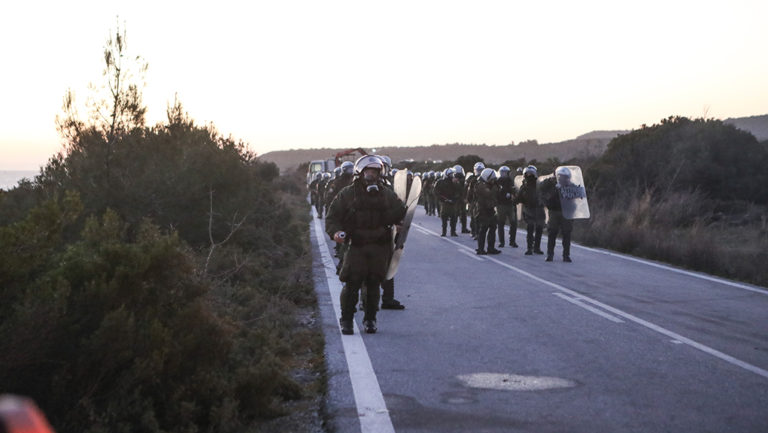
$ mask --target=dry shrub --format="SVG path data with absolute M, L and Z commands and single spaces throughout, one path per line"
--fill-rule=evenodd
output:
M 768 284 L 768 271 L 764 265 L 768 259 L 768 236 L 764 227 L 765 214 L 759 206 L 750 205 L 744 206 L 745 213 L 738 212 L 729 218 L 714 219 L 715 209 L 730 210 L 727 204 L 710 200 L 699 191 L 686 192 L 680 191 L 658 192 L 647 190 L 640 192 L 635 189 L 627 189 L 624 194 L 607 203 L 593 198 L 590 203 L 593 218 L 577 226 L 574 236 L 583 243 L 668 263 L 690 269 L 764 285 Z M 728 220 L 739 221 L 738 225 L 729 223 Z M 748 223 L 743 222 L 745 218 L 750 219 Z

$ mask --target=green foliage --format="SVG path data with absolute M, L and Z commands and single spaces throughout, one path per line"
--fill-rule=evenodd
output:
M 667 262 L 689 268 L 765 285 L 768 279 L 764 264 L 767 258 L 768 240 L 764 216 L 761 221 L 755 217 L 765 213 L 755 210 L 768 203 L 768 190 L 762 187 L 768 180 L 768 147 L 757 142 L 754 136 L 721 121 L 700 119 L 692 120 L 682 117 L 670 117 L 657 124 L 614 138 L 604 155 L 587 167 L 585 179 L 588 185 L 592 218 L 582 223 L 583 230 L 576 230 L 575 234 L 582 242 Z
M 0 380 L 5 390 L 33 394 L 60 431 L 222 431 L 239 426 L 245 418 L 272 415 L 271 398 L 292 387 L 268 348 L 235 337 L 241 332 L 257 343 L 259 334 L 213 314 L 204 301 L 205 282 L 195 277 L 195 263 L 176 234 L 164 235 L 148 221 L 140 224 L 134 236 L 128 235 L 128 226 L 111 210 L 100 219 L 89 217 L 78 241 L 61 248 L 37 250 L 42 258 L 27 267 L 28 283 L 15 294 L 14 307 L 5 313 L 0 332 Z M 24 234 L 28 226 L 49 227 L 49 223 L 34 216 L 42 212 L 61 221 L 68 217 L 66 210 L 49 206 L 2 234 Z M 13 251 L 3 242 L 3 258 Z M 249 343 L 247 351 L 239 347 Z
M 670 117 L 659 124 L 643 128 L 618 137 L 611 141 L 606 152 L 590 169 L 586 178 L 601 195 L 613 196 L 623 189 L 636 186 L 642 190 L 663 191 L 700 191 L 710 198 L 724 200 L 744 200 L 764 203 L 768 201 L 768 190 L 762 187 L 768 179 L 768 173 L 765 169 L 768 159 L 768 150 L 759 144 L 751 134 L 717 120 L 691 119 L 681 117 Z
M 468 173 L 473 171 L 474 164 L 478 162 L 484 162 L 483 158 L 476 155 L 464 155 L 457 158 L 453 165 L 461 165 L 465 173 Z
M 282 400 L 300 398 L 304 391 L 289 377 L 297 339 L 295 311 L 314 303 L 308 264 L 308 206 L 304 201 L 301 179 L 280 178 L 276 165 L 258 161 L 244 143 L 220 135 L 213 126 L 198 127 L 177 101 L 169 107 L 167 123 L 145 127 L 139 87 L 127 82 L 126 65 L 120 65 L 125 36 L 117 33 L 105 50 L 107 86 L 113 98 L 96 107 L 119 118 L 114 121 L 81 120 L 69 100 L 59 127 L 67 143 L 63 152 L 52 157 L 35 180 L 0 195 L 0 389 L 34 397 L 59 432 L 163 432 L 242 431 L 255 421 L 280 415 Z

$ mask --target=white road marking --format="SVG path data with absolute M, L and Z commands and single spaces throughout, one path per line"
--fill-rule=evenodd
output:
M 414 225 L 411 226 L 417 229 L 417 230 L 423 234 L 427 235 L 431 235 L 433 234 L 426 231 L 422 228 L 418 226 Z
M 375 373 L 362 337 L 356 323 L 354 323 L 355 334 L 351 335 L 342 335 L 342 343 L 347 363 L 362 433 L 395 433 L 394 429 Z M 314 231 L 318 244 L 330 294 L 337 320 L 341 317 L 340 302 L 341 284 L 336 275 L 336 267 L 325 239 L 324 231 L 319 219 L 317 219 L 313 207 Z
M 722 284 L 760 294 L 768 296 L 768 291 L 764 288 L 756 287 L 701 273 L 681 269 L 668 265 L 652 262 L 652 261 L 614 252 L 580 245 L 576 243 L 572 243 L 572 248 L 577 248 L 621 259 L 638 263 L 676 273 L 708 281 Z M 518 233 L 525 234 L 525 231 L 518 230 Z M 546 234 L 542 239 L 547 239 Z
M 572 298 L 560 293 L 556 292 L 552 294 L 560 298 L 600 316 L 612 321 L 616 323 L 625 323 L 620 319 L 619 318 L 604 312 L 594 307 L 581 303 L 578 298 Z
M 478 256 L 474 253 L 468 251 L 462 248 L 458 248 L 460 249 L 456 249 L 461 253 L 464 254 L 475 260 L 480 261 L 484 261 L 482 257 Z
M 602 309 L 678 341 L 688 345 L 722 360 L 746 370 L 768 379 L 768 371 L 707 346 L 685 337 L 672 331 L 615 308 L 555 283 L 544 279 L 518 268 L 491 257 L 485 257 L 490 261 L 500 265 L 538 282 L 597 306 Z M 471 248 L 458 242 L 449 239 L 445 239 L 462 248 L 471 250 Z

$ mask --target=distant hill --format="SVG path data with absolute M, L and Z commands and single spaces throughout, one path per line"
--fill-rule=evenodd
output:
M 737 118 L 729 118 L 724 120 L 724 123 L 731 124 L 740 129 L 750 132 L 760 141 L 768 140 L 768 114 Z
M 618 135 L 628 131 L 594 131 L 571 140 L 554 143 L 539 144 L 534 141 L 528 141 L 515 145 L 506 145 L 496 146 L 481 144 L 463 144 L 457 143 L 440 145 L 405 147 L 376 147 L 377 153 L 390 156 L 395 163 L 409 159 L 417 161 L 452 161 L 463 155 L 473 154 L 482 157 L 487 163 L 496 164 L 509 160 L 524 158 L 529 161 L 535 159 L 541 161 L 555 157 L 563 161 L 570 159 L 602 155 L 609 141 Z M 273 162 L 284 172 L 296 169 L 299 164 L 312 160 L 330 158 L 343 149 L 321 148 L 323 149 L 296 149 L 269 152 L 261 155 L 260 159 Z
M 452 161 L 463 155 L 474 154 L 483 158 L 487 163 L 496 164 L 509 160 L 520 159 L 544 161 L 550 158 L 557 158 L 563 161 L 571 159 L 602 155 L 610 141 L 618 135 L 630 132 L 625 130 L 597 130 L 579 136 L 574 139 L 560 142 L 540 144 L 533 140 L 520 143 L 516 145 L 504 145 L 496 146 L 481 144 L 450 144 L 408 147 L 377 147 L 377 153 L 389 155 L 395 163 L 409 159 L 417 161 Z M 269 152 L 259 156 L 262 160 L 274 162 L 283 173 L 297 168 L 299 164 L 312 160 L 331 158 L 344 148 L 324 148 L 320 149 L 297 149 Z M 732 124 L 738 128 L 752 133 L 759 141 L 768 140 L 768 114 L 746 117 L 725 119 L 724 123 Z

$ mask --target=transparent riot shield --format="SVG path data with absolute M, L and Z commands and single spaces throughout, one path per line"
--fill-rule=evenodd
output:
M 561 166 L 556 169 L 557 188 L 560 198 L 563 215 L 566 219 L 590 219 L 590 213 L 581 168 L 577 166 Z

